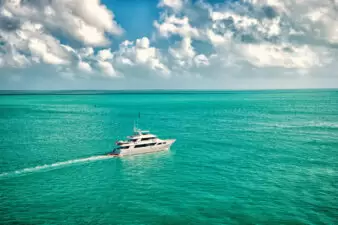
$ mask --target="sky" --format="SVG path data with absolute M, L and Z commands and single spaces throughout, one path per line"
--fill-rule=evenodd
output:
M 110 89 L 114 90 L 127 89 L 281 89 L 314 88 L 338 88 L 338 0 L 177 0 L 9 0 L 0 0 L 0 90 L 17 90 Z

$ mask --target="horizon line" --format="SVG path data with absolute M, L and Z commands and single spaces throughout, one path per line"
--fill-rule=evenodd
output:
M 141 92 L 164 91 L 169 91 L 167 92 L 176 91 L 198 91 L 202 92 L 207 91 L 215 92 L 226 91 L 235 91 L 233 92 L 240 91 L 280 91 L 287 90 L 291 91 L 304 90 L 338 90 L 338 86 L 337 88 L 325 88 L 321 87 L 321 88 L 317 87 L 319 88 L 273 88 L 251 89 L 198 89 L 185 89 L 181 88 L 173 89 L 138 89 L 48 89 L 50 90 L 42 89 L 0 89 L 0 95 L 4 95 L 7 91 L 8 94 L 13 93 L 38 93 L 36 92 L 43 93 L 53 93 L 60 92 L 58 93 L 75 92 L 129 92 Z

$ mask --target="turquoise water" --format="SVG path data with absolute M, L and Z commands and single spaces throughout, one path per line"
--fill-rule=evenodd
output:
M 338 224 L 338 90 L 305 90 L 298 91 L 179 92 L 105 92 L 93 94 L 69 95 L 38 94 L 30 95 L 0 95 L 0 224 Z M 141 112 L 140 127 L 150 130 L 162 138 L 177 138 L 170 151 L 124 158 L 108 158 L 100 156 L 113 148 L 115 141 L 129 135 L 138 112 Z

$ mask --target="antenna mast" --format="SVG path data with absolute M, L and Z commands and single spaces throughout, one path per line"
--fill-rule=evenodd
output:
M 138 114 L 138 119 L 136 121 L 136 125 L 134 120 L 134 129 L 133 127 L 134 132 L 137 132 L 138 128 L 138 124 L 140 117 L 140 111 Z

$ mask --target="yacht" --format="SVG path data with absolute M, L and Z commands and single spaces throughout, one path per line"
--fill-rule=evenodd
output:
M 169 150 L 171 146 L 176 140 L 177 139 L 171 139 L 163 140 L 159 138 L 155 135 L 150 133 L 149 131 L 141 130 L 137 128 L 134 125 L 134 131 L 132 136 L 127 136 L 127 140 L 117 141 L 116 143 L 117 147 L 113 149 L 113 151 L 107 155 L 114 156 L 125 156 L 132 155 L 149 153 L 161 151 Z

